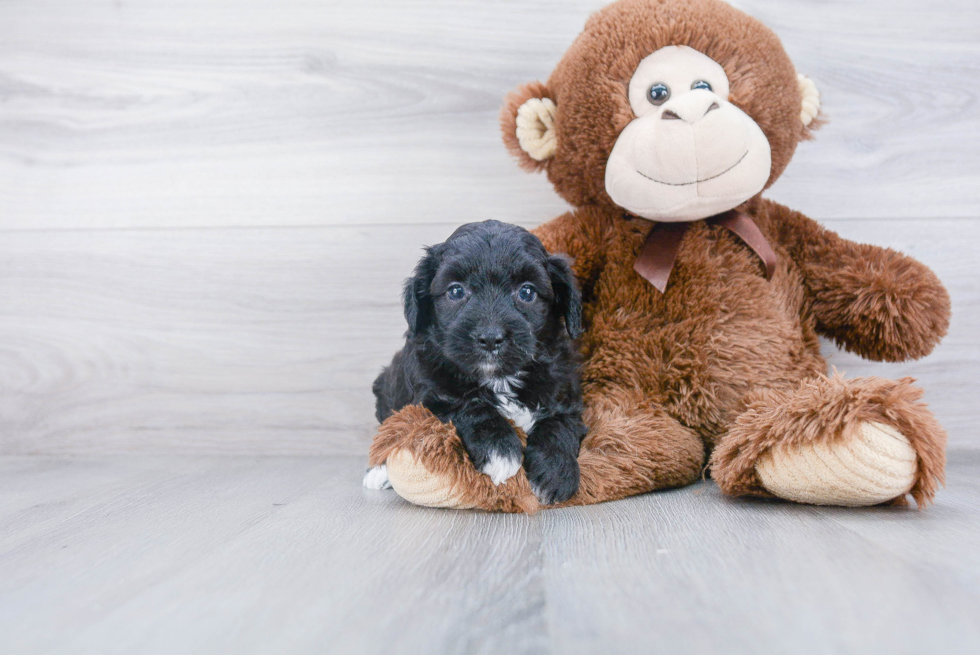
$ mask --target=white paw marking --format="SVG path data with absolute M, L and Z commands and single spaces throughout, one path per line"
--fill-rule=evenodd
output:
M 391 488 L 387 472 L 386 464 L 374 467 L 368 470 L 364 476 L 362 483 L 365 488 L 376 490 L 387 489 Z
M 497 397 L 498 403 L 497 405 L 498 411 L 502 416 L 511 420 L 527 434 L 532 430 L 536 422 L 536 415 L 521 403 L 498 395 Z
M 504 417 L 511 420 L 526 433 L 532 430 L 536 422 L 536 414 L 516 399 L 516 389 L 522 388 L 524 383 L 518 376 L 506 376 L 508 377 L 489 378 L 483 383 L 495 393 L 497 410 Z
M 489 476 L 495 485 L 499 485 L 514 476 L 521 467 L 521 463 L 519 459 L 506 458 L 493 453 L 490 457 L 488 462 L 480 471 Z

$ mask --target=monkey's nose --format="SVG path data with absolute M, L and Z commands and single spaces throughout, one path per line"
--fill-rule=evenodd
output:
M 709 92 L 692 91 L 683 95 L 670 103 L 662 111 L 661 116 L 662 120 L 682 120 L 690 125 L 696 123 L 713 110 L 720 109 L 720 105 L 715 100 L 715 96 Z
M 476 335 L 476 339 L 482 349 L 488 352 L 492 352 L 500 348 L 506 339 L 506 334 L 502 328 L 496 326 L 483 329 Z

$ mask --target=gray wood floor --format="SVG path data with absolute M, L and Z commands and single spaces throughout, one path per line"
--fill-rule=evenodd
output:
M 947 489 L 927 512 L 879 508 L 854 511 L 723 499 L 712 482 L 587 508 L 546 511 L 530 517 L 423 509 L 406 504 L 391 492 L 366 491 L 359 487 L 360 457 L 191 457 L 169 456 L 7 457 L 0 460 L 0 650 L 7 653 L 573 653 L 974 653 L 980 636 L 980 452 L 953 452 Z
M 398 346 L 403 327 L 397 289 L 425 245 L 444 239 L 461 222 L 494 218 L 534 226 L 566 209 L 542 176 L 525 175 L 507 158 L 495 124 L 502 95 L 522 82 L 544 78 L 601 0 L 362 0 L 356 3 L 297 0 L 0 1 L 0 653 L 607 652 L 972 652 L 980 635 L 980 434 L 976 398 L 980 396 L 980 158 L 980 4 L 972 0 L 740 0 L 734 3 L 774 27 L 800 70 L 817 81 L 828 122 L 768 194 L 851 238 L 902 249 L 932 266 L 952 291 L 954 315 L 949 336 L 930 358 L 909 364 L 871 364 L 824 345 L 830 362 L 850 375 L 916 376 L 951 438 L 949 485 L 929 511 L 837 510 L 722 499 L 712 483 L 610 504 L 521 517 L 425 510 L 358 486 L 374 424 L 369 382 Z

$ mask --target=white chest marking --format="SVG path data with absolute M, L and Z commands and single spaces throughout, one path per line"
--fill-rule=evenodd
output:
M 488 379 L 485 384 L 494 392 L 496 399 L 496 406 L 499 413 L 506 418 L 511 420 L 526 433 L 530 432 L 534 427 L 536 420 L 535 414 L 523 404 L 517 400 L 516 390 L 523 386 L 523 381 L 516 376 L 493 378 Z

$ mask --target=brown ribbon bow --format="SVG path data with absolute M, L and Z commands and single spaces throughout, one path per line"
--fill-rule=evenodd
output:
M 643 249 L 634 265 L 634 269 L 662 293 L 664 292 L 684 235 L 692 222 L 661 222 L 654 225 L 649 234 Z M 706 219 L 706 223 L 720 225 L 728 229 L 736 235 L 760 257 L 765 265 L 767 280 L 772 278 L 777 260 L 776 254 L 765 237 L 751 218 L 735 210 Z

